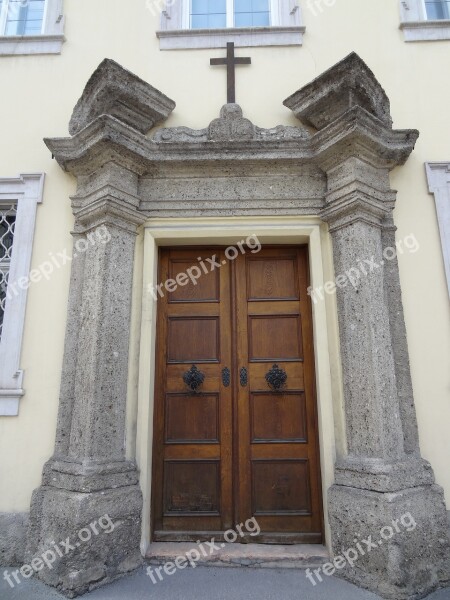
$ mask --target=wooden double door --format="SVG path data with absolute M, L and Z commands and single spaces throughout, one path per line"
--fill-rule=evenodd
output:
M 232 261 L 223 248 L 165 249 L 160 250 L 155 395 L 153 487 L 153 539 L 177 541 L 209 539 L 255 516 L 261 530 L 260 536 L 237 540 L 272 543 L 321 543 L 323 526 L 315 390 L 311 308 L 307 294 L 308 278 L 307 247 L 264 247 L 257 252 L 243 246 Z

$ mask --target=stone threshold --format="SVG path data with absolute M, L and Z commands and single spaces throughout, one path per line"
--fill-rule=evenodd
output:
M 229 567 L 280 568 L 293 568 L 302 569 L 318 567 L 329 561 L 330 557 L 326 547 L 319 544 L 276 545 L 264 544 L 250 544 L 228 543 L 222 548 L 210 554 L 210 549 L 205 541 L 201 543 L 207 556 L 203 554 L 196 564 L 200 566 Z M 202 548 L 194 542 L 153 542 L 148 547 L 145 558 L 148 563 L 155 565 L 159 565 L 169 562 L 173 562 L 177 557 L 186 555 L 186 553 L 196 549 L 202 555 Z M 222 546 L 222 542 L 217 542 L 217 546 Z

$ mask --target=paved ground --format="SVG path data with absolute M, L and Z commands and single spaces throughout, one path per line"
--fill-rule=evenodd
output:
M 189 568 L 167 577 L 161 583 L 153 584 L 143 569 L 110 585 L 94 591 L 84 596 L 84 600 L 145 600 L 154 598 L 158 600 L 318 600 L 379 600 L 378 596 L 359 589 L 337 578 L 328 578 L 314 587 L 306 578 L 304 572 L 298 570 L 282 569 L 232 568 L 200 567 L 195 569 Z M 4 569 L 0 567 L 0 600 L 63 600 L 63 596 L 35 580 L 26 580 L 12 589 L 3 578 Z M 450 589 L 440 590 L 429 596 L 427 600 L 450 600 Z

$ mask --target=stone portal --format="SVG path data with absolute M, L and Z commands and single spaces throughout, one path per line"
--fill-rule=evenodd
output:
M 389 171 L 407 160 L 419 134 L 415 130 L 393 130 L 388 99 L 370 69 L 353 53 L 284 102 L 304 124 L 298 127 L 259 128 L 244 118 L 238 104 L 226 104 L 219 117 L 206 129 L 166 128 L 149 137 L 146 132 L 169 116 L 175 104 L 163 94 L 110 60 L 104 61 L 93 75 L 75 109 L 70 125 L 71 138 L 45 140 L 61 167 L 77 178 L 78 188 L 72 200 L 76 238 L 85 239 L 93 229 L 105 225 L 112 236 L 108 244 L 91 246 L 73 261 L 66 343 L 55 454 L 45 466 L 42 485 L 33 495 L 28 550 L 30 557 L 42 553 L 51 541 L 64 540 L 106 513 L 117 523 L 114 531 L 57 558 L 53 570 L 42 570 L 39 577 L 72 597 L 109 581 L 139 564 L 140 521 L 142 506 L 136 464 L 125 459 L 124 436 L 134 241 L 140 225 L 153 216 L 319 215 L 328 225 L 333 244 L 336 276 L 352 269 L 359 260 L 373 260 L 380 266 L 354 286 L 338 287 L 337 296 L 345 403 L 347 455 L 338 459 L 328 507 L 334 553 L 339 554 L 353 546 L 357 537 L 379 539 L 381 529 L 408 512 L 417 524 L 415 529 L 385 540 L 377 549 L 360 557 L 354 567 L 341 570 L 343 576 L 390 599 L 418 598 L 449 580 L 449 545 L 443 492 L 435 483 L 431 467 L 420 455 L 397 262 L 383 262 L 383 251 L 394 244 L 393 210 L 396 196 L 390 187 Z

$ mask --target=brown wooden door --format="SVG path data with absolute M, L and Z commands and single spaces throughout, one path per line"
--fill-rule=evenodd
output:
M 276 543 L 320 543 L 322 539 L 322 508 L 314 379 L 314 365 L 311 310 L 307 295 L 308 267 L 306 247 L 264 248 L 257 253 L 246 252 L 227 262 L 223 249 L 165 249 L 160 252 L 159 281 L 164 282 L 179 277 L 180 285 L 174 285 L 158 299 L 157 363 L 155 381 L 155 406 L 153 522 L 155 540 L 193 540 L 210 538 L 254 516 L 262 529 L 261 536 L 241 541 Z M 179 276 L 191 267 L 198 278 L 195 282 Z M 211 271 L 211 258 L 217 266 Z

